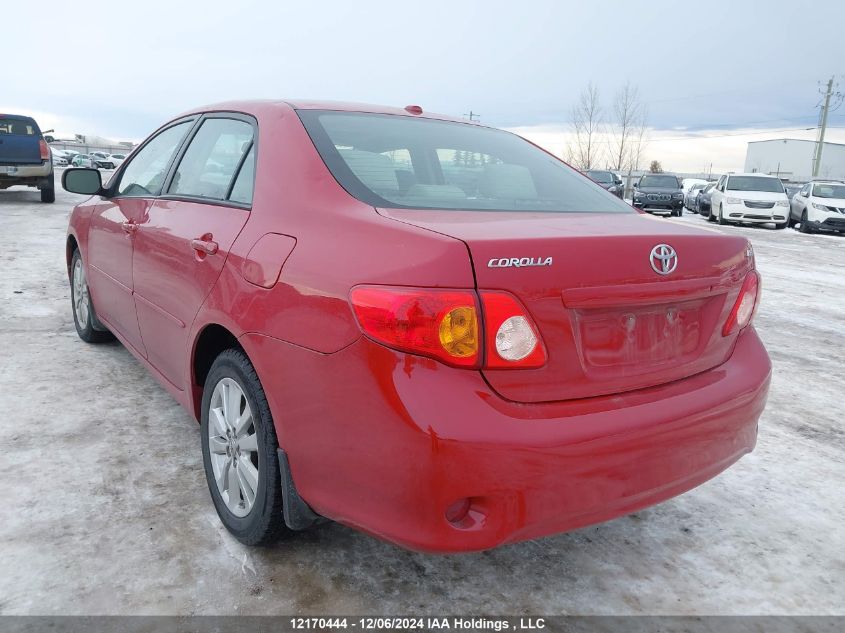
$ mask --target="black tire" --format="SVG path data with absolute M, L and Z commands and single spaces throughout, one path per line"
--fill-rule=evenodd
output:
M 789 221 L 781 223 L 776 223 L 774 227 L 776 231 L 777 230 L 781 230 L 787 228 L 788 222 Z
M 791 211 L 790 212 L 787 222 L 788 227 L 793 228 L 794 228 L 797 222 L 796 222 L 792 216 Z
M 55 203 L 55 188 L 54 173 L 51 171 L 49 178 L 51 184 L 49 188 L 44 188 L 40 190 L 40 198 L 42 203 Z
M 74 322 L 78 335 L 84 342 L 96 344 L 114 341 L 114 335 L 105 328 L 98 319 L 89 293 L 87 289 L 87 279 L 83 276 L 82 283 L 86 286 L 83 300 L 87 306 L 87 310 L 82 317 L 77 309 L 77 289 L 74 277 L 78 262 L 84 272 L 84 266 L 78 249 L 73 252 L 70 269 L 71 305 Z M 84 322 L 80 322 L 80 318 L 84 318 Z
M 219 354 L 212 365 L 204 385 L 201 409 L 201 432 L 203 461 L 206 477 L 213 503 L 224 526 L 236 539 L 247 545 L 268 545 L 290 534 L 283 517 L 283 495 L 277 450 L 279 446 L 271 414 L 264 391 L 253 366 L 245 354 L 240 349 L 228 349 Z M 258 482 L 251 510 L 243 517 L 236 516 L 226 505 L 215 479 L 209 447 L 209 413 L 215 387 L 225 378 L 235 381 L 243 392 L 253 417 L 252 425 L 257 441 L 257 460 Z
M 717 221 L 719 225 L 726 225 L 729 223 L 724 219 L 723 214 L 723 210 L 720 204 L 719 212 L 717 217 Z
M 808 214 L 806 208 L 802 213 L 800 227 L 800 232 L 806 234 L 813 234 L 815 231 L 810 227 L 808 219 Z

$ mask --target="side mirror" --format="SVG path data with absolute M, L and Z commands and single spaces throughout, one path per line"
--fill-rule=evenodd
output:
M 89 168 L 72 168 L 65 170 L 62 176 L 62 185 L 64 189 L 72 193 L 88 195 L 95 195 L 103 192 L 100 172 L 98 170 Z

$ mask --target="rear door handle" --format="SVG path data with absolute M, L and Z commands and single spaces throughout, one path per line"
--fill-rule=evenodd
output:
M 218 250 L 218 245 L 216 242 L 209 239 L 203 239 L 199 238 L 191 240 L 191 246 L 193 250 L 204 253 L 208 255 L 214 255 Z
M 137 224 L 133 222 L 129 221 L 121 222 L 121 226 L 124 231 L 129 234 L 134 234 L 139 228 Z

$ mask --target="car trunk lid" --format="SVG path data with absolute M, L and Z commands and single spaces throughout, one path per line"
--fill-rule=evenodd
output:
M 381 215 L 463 240 L 470 252 L 478 290 L 503 290 L 519 297 L 537 326 L 548 353 L 547 365 L 537 369 L 486 369 L 483 376 L 503 398 L 526 403 L 591 397 L 645 388 L 687 377 L 719 365 L 729 357 L 736 335 L 723 337 L 721 330 L 746 274 L 754 265 L 746 238 L 726 236 L 711 229 L 700 229 L 639 214 L 576 214 L 426 211 L 379 209 Z M 677 267 L 668 275 L 659 274 L 652 266 L 651 250 L 662 243 L 671 246 L 677 254 Z

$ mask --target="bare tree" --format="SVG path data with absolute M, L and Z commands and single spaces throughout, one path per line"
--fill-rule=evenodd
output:
M 642 120 L 643 109 L 638 96 L 638 89 L 628 81 L 615 95 L 613 105 L 614 120 L 610 136 L 610 162 L 613 169 L 622 170 L 629 166 L 631 159 L 632 146 L 637 133 L 638 125 Z
M 598 148 L 597 137 L 600 131 L 602 111 L 600 104 L 598 88 L 591 81 L 582 92 L 576 105 L 572 107 L 571 116 L 574 137 L 567 149 L 568 161 L 580 170 L 587 170 L 596 166 L 598 158 Z
M 660 162 L 656 160 L 652 160 L 649 167 L 649 172 L 659 174 L 664 172 L 663 168 Z
M 640 168 L 643 152 L 648 143 L 648 114 L 646 106 L 642 106 L 631 138 L 628 169 L 629 173 Z

